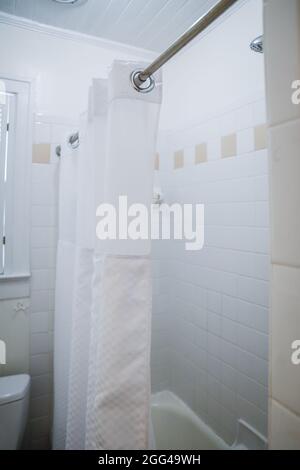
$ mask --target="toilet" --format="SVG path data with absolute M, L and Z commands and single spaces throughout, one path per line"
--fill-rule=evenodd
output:
M 0 450 L 12 450 L 20 448 L 24 434 L 28 416 L 29 401 L 30 379 L 29 375 L 22 374 L 20 375 L 16 375 L 0 377 Z

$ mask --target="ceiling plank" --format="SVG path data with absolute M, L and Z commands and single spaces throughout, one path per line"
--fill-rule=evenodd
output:
M 63 5 L 50 0 L 0 0 L 0 11 L 19 16 L 41 23 L 75 31 L 106 39 L 120 42 L 126 44 L 159 52 L 166 48 L 175 40 L 218 0 L 89 0 L 83 4 L 76 4 Z

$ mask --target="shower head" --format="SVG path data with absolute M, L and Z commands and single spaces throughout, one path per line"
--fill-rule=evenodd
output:
M 263 43 L 263 36 L 259 36 L 252 41 L 250 45 L 251 50 L 255 52 L 262 53 L 264 52 Z

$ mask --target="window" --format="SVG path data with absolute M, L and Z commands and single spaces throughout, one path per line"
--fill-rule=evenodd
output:
M 32 122 L 30 114 L 30 84 L 26 82 L 3 79 L 0 78 L 0 298 L 6 298 L 26 296 L 29 285 L 28 281 L 29 275 L 29 230 L 30 178 L 31 144 L 31 132 Z
M 0 273 L 1 275 L 5 274 L 8 263 L 8 259 L 5 263 L 6 252 L 5 248 L 6 234 L 6 223 L 8 214 L 9 190 L 9 185 L 12 184 L 12 175 L 8 173 L 8 154 L 11 149 L 12 144 L 11 140 L 15 126 L 14 118 L 15 110 L 15 95 L 8 93 L 1 92 L 0 99 L 0 196 Z
M 4 274 L 5 250 L 5 191 L 6 173 L 7 161 L 8 139 L 8 114 L 8 109 L 7 96 L 1 93 L 0 98 L 0 274 Z

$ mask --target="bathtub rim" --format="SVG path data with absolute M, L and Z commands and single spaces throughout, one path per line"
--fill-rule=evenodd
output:
M 151 395 L 151 408 L 157 408 L 161 406 L 167 407 L 169 410 L 173 410 L 183 416 L 188 417 L 199 430 L 204 433 L 216 444 L 217 450 L 228 450 L 232 449 L 217 433 L 182 400 L 173 392 L 166 390 L 155 393 Z

